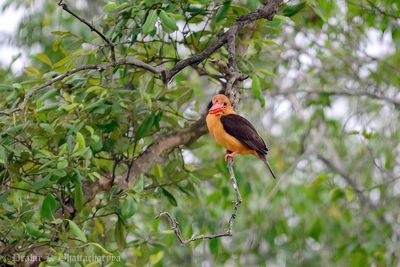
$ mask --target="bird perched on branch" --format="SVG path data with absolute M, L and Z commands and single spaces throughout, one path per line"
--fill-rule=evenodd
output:
M 206 118 L 207 126 L 210 133 L 216 141 L 218 143 L 227 149 L 225 157 L 225 161 L 229 157 L 233 158 L 236 154 L 251 154 L 255 155 L 262 160 L 271 173 L 274 179 L 276 177 L 266 158 L 268 150 L 263 140 L 257 132 L 253 125 L 246 119 L 237 114 L 234 110 L 228 98 L 222 94 L 217 94 L 212 99 L 212 105 Z

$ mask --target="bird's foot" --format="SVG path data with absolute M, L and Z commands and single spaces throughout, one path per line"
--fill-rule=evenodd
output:
M 228 157 L 231 157 L 233 161 L 235 154 L 239 153 L 236 151 L 231 153 L 226 153 L 225 157 L 225 161 L 228 161 Z

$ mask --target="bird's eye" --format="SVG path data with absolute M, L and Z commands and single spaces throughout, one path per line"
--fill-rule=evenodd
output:
M 224 105 L 225 108 L 227 105 L 227 103 L 225 101 L 223 105 Z

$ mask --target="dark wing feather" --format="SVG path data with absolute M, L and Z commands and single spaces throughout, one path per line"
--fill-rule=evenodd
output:
M 266 155 L 268 150 L 263 140 L 259 135 L 256 130 L 250 122 L 246 119 L 236 114 L 228 114 L 230 115 L 221 116 L 221 122 L 225 131 L 229 134 L 234 137 L 249 148 L 256 151 L 260 155 Z

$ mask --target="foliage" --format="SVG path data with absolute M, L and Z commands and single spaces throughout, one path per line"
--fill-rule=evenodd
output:
M 0 115 L 0 253 L 4 262 L 11 265 L 11 254 L 32 255 L 41 246 L 49 247 L 50 257 L 43 266 L 76 266 L 61 255 L 120 255 L 120 261 L 106 262 L 111 266 L 199 266 L 207 263 L 212 266 L 395 266 L 399 265 L 400 237 L 398 202 L 400 194 L 399 168 L 400 148 L 399 114 L 400 54 L 399 1 L 335 1 L 309 0 L 284 3 L 272 21 L 261 19 L 243 30 L 235 43 L 248 45 L 246 52 L 237 56 L 239 68 L 249 78 L 245 81 L 238 112 L 251 120 L 266 139 L 270 149 L 269 161 L 281 179 L 274 181 L 267 174 L 262 163 L 249 156 L 240 156 L 235 159 L 235 170 L 243 200 L 234 229 L 234 237 L 192 243 L 185 247 L 181 247 L 167 221 L 153 219 L 162 211 L 169 211 L 177 217 L 185 237 L 200 233 L 211 233 L 224 230 L 233 206 L 234 195 L 221 148 L 207 135 L 186 146 L 178 145 L 153 161 L 150 170 L 139 175 L 129 188 L 102 185 L 104 180 L 113 181 L 127 176 L 133 163 L 159 138 L 187 128 L 203 114 L 212 95 L 219 91 L 223 83 L 221 67 L 214 62 L 228 62 L 228 49 L 222 47 L 198 65 L 183 69 L 166 85 L 159 75 L 137 66 L 122 65 L 78 71 L 39 90 L 35 90 L 50 80 L 84 65 L 109 63 L 112 49 L 95 33 L 52 1 L 44 1 L 24 18 L 13 42 L 32 56 L 22 72 L 13 72 L 6 66 L 0 69 L 0 110 L 5 111 L 20 106 L 28 92 L 34 92 L 21 111 Z M 241 16 L 263 6 L 260 1 L 212 1 L 202 0 L 180 1 L 127 1 L 114 0 L 106 2 L 94 1 L 67 2 L 69 8 L 90 22 L 115 44 L 117 58 L 131 57 L 149 64 L 170 69 L 180 60 L 199 53 L 208 47 Z M 375 35 L 390 40 L 388 44 L 377 41 L 379 54 L 375 55 L 368 49 Z M 35 1 L 5 1 L 4 8 L 15 5 L 28 9 Z M 104 187 L 93 196 L 86 192 Z M 241 37 L 252 31 L 251 38 Z M 40 47 L 39 54 L 32 46 Z

